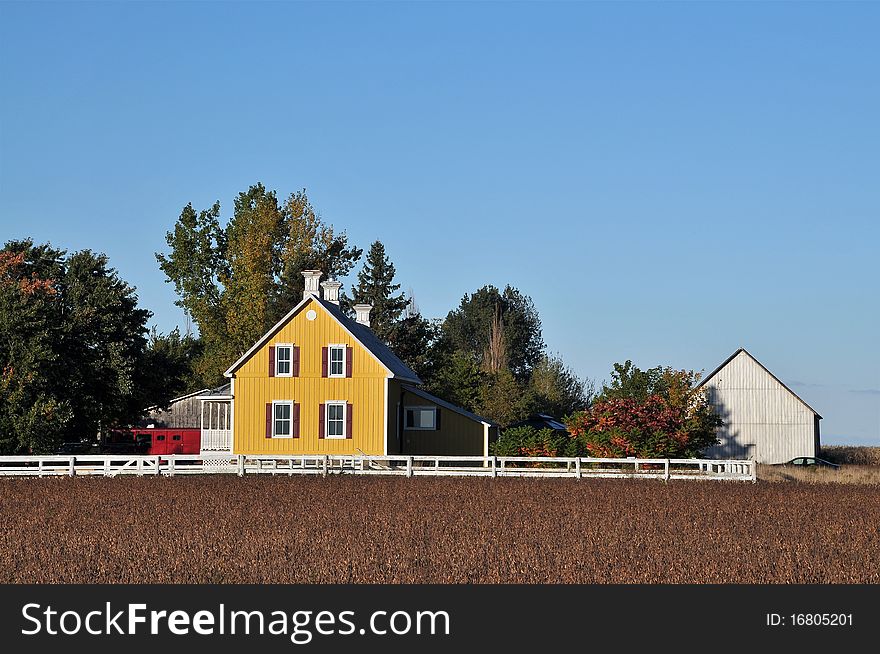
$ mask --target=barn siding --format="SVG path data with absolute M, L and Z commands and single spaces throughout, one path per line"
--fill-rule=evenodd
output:
M 720 445 L 707 449 L 706 456 L 712 458 L 752 458 L 761 463 L 781 463 L 799 456 L 815 456 L 818 438 L 816 414 L 744 351 L 740 351 L 732 360 L 706 380 L 703 386 L 711 403 L 724 422 L 719 431 Z
M 384 453 L 384 418 L 386 369 L 316 302 L 307 302 L 286 325 L 247 360 L 235 374 L 234 452 L 240 454 L 357 454 L 380 455 Z M 332 400 L 348 401 L 354 408 L 353 439 L 318 439 L 319 404 Z M 274 400 L 290 400 L 300 403 L 300 438 L 265 438 L 265 406 Z M 269 347 L 278 343 L 293 343 L 300 347 L 300 377 L 268 377 Z M 330 344 L 345 344 L 352 347 L 353 362 L 351 378 L 322 378 L 322 348 Z M 307 320 L 306 314 L 311 308 L 318 314 L 314 321 Z
M 167 410 L 155 409 L 148 411 L 145 423 L 153 424 L 158 428 L 164 427 L 175 428 L 201 428 L 201 400 L 196 397 L 190 397 L 174 402 Z

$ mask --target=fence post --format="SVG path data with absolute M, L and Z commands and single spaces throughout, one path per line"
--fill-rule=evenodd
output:
M 76 473 L 75 470 L 75 457 L 70 457 L 69 462 L 69 475 L 70 477 L 74 477 Z
M 169 458 L 168 473 L 169 476 L 173 477 L 175 472 L 175 459 L 173 456 Z
M 664 463 L 664 480 L 667 481 L 670 479 L 670 460 L 666 459 Z
M 155 473 L 157 476 L 161 474 L 160 473 L 161 460 L 159 456 L 156 456 L 155 459 L 156 470 Z
M 497 477 L 497 456 L 492 455 L 492 476 L 493 478 Z
M 575 463 L 576 473 L 576 477 L 579 481 L 581 478 L 581 461 L 580 457 L 577 457 Z
M 110 460 L 111 459 L 107 458 L 104 461 L 104 475 L 105 477 L 109 477 L 111 472 Z
M 39 458 L 38 465 L 38 475 L 41 479 L 43 476 L 43 460 Z
M 237 455 L 237 473 L 239 477 L 243 477 L 245 473 L 245 469 L 244 465 L 245 459 L 244 455 Z
M 406 475 L 408 477 L 412 477 L 413 475 L 413 471 L 412 467 L 413 461 L 412 456 L 407 456 L 407 460 Z
M 327 476 L 328 468 L 328 455 L 324 454 L 326 455 L 323 455 L 322 464 L 322 476 L 325 477 Z

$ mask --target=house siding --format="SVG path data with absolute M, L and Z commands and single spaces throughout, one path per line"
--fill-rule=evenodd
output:
M 313 299 L 304 304 L 297 313 L 235 372 L 234 452 L 238 454 L 355 454 L 382 455 L 385 447 L 385 380 L 388 371 Z M 334 400 L 345 401 L 353 405 L 353 420 L 352 439 L 319 439 L 319 404 Z M 300 438 L 266 438 L 266 404 L 278 400 L 290 400 L 300 404 Z M 300 366 L 298 377 L 269 377 L 269 348 L 279 343 L 291 343 L 299 346 Z M 344 344 L 352 347 L 352 378 L 322 378 L 322 349 L 330 344 Z M 306 319 L 306 315 L 311 308 L 318 314 L 313 322 Z
M 487 454 L 485 450 L 485 424 L 447 408 L 416 394 L 404 390 L 399 382 L 391 380 L 389 387 L 388 409 L 389 413 L 388 438 L 388 454 L 457 456 L 483 456 Z M 403 428 L 404 411 L 406 407 L 431 406 L 438 407 L 441 413 L 440 430 L 407 430 Z M 489 441 L 493 443 L 497 436 L 497 427 L 489 427 Z

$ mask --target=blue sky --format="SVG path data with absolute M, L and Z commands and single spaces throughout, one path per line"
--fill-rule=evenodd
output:
M 880 237 L 880 3 L 353 4 L 115 3 L 0 4 L 0 236 L 105 251 L 165 332 L 184 320 L 153 258 L 186 202 L 203 209 L 219 198 L 228 217 L 235 194 L 259 180 L 283 196 L 303 187 L 323 217 L 364 247 L 377 238 L 384 242 L 405 288 L 412 288 L 425 316 L 444 316 L 464 295 L 487 283 L 514 285 L 532 297 L 542 315 L 545 341 L 581 374 L 601 381 L 616 361 L 710 370 L 743 345 L 822 414 L 824 441 L 880 444 L 880 348 L 877 344 Z

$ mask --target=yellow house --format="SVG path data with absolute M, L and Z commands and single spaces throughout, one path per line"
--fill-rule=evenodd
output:
M 305 289 L 303 299 L 224 373 L 230 380 L 229 390 L 219 395 L 202 397 L 202 452 L 210 451 L 249 455 L 296 454 L 367 455 L 422 454 L 488 456 L 490 443 L 497 437 L 497 425 L 421 390 L 421 380 L 369 328 L 370 305 L 356 305 L 357 320 L 347 317 L 339 306 L 340 283 L 332 279 L 319 284 L 321 271 L 305 271 Z

